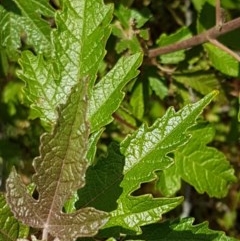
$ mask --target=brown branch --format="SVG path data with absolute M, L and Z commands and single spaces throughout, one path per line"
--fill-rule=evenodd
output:
M 221 29 L 221 27 L 223 23 L 222 13 L 220 0 L 216 0 L 216 22 L 215 22 L 217 27 L 218 25 Z
M 156 57 L 159 55 L 170 53 L 180 50 L 190 48 L 204 43 L 209 42 L 209 39 L 216 39 L 220 36 L 232 31 L 238 28 L 240 28 L 240 17 L 238 18 L 237 18 L 222 24 L 221 28 L 219 30 L 219 26 L 215 26 L 208 30 L 204 32 L 192 37 L 192 38 L 181 41 L 167 46 L 151 49 L 148 51 L 147 56 L 151 58 Z

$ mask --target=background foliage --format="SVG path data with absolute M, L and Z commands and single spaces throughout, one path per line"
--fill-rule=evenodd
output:
M 66 101 L 67 95 L 62 94 L 67 82 L 62 82 L 60 86 L 50 86 L 48 93 L 44 87 L 41 92 L 40 87 L 58 77 L 67 80 L 76 78 L 78 72 L 87 73 L 94 70 L 97 75 L 97 85 L 90 101 L 97 103 L 90 111 L 92 132 L 107 124 L 105 130 L 95 134 L 100 138 L 97 145 L 98 166 L 104 159 L 100 154 L 106 154 L 108 148 L 110 159 L 119 155 L 114 144 L 108 145 L 113 141 L 121 142 L 127 135 L 132 133 L 143 124 L 150 127 L 159 117 L 163 117 L 170 105 L 179 110 L 187 104 L 195 102 L 213 90 L 219 89 L 219 95 L 204 112 L 203 116 L 211 124 L 202 124 L 189 130 L 192 135 L 191 148 L 185 147 L 175 153 L 176 164 L 166 170 L 157 172 L 159 182 L 144 183 L 135 193 L 136 196 L 150 192 L 156 197 L 166 196 L 171 197 L 183 195 L 186 201 L 178 208 L 164 215 L 164 219 L 186 215 L 185 204 L 191 209 L 186 214 L 195 217 L 196 224 L 208 220 L 210 228 L 222 230 L 232 237 L 240 238 L 240 197 L 239 124 L 239 63 L 224 53 L 209 44 L 205 44 L 188 50 L 183 50 L 153 58 L 144 57 L 138 78 L 134 78 L 137 74 L 129 66 L 136 70 L 140 65 L 141 57 L 137 52 L 153 47 L 167 45 L 190 37 L 214 25 L 215 1 L 182 1 L 178 0 L 164 1 L 153 0 L 139 1 L 113 1 L 114 11 L 108 4 L 100 14 L 97 10 L 88 16 L 87 22 L 94 25 L 92 19 L 104 17 L 101 30 L 97 28 L 88 33 L 81 32 L 83 20 L 77 16 L 76 21 L 79 39 L 72 42 L 72 37 L 66 44 L 66 36 L 61 35 L 61 29 L 50 34 L 52 28 L 56 29 L 56 22 L 63 28 L 61 22 L 64 17 L 59 13 L 54 21 L 54 13 L 64 1 L 52 1 L 50 6 L 47 1 L 32 1 L 32 6 L 21 0 L 10 1 L 2 0 L 0 7 L 1 44 L 0 87 L 0 163 L 1 189 L 4 190 L 6 178 L 14 164 L 25 183 L 29 183 L 33 172 L 32 159 L 38 155 L 39 137 L 45 130 L 49 131 L 56 117 L 56 113 L 46 110 L 50 104 L 55 106 Z M 223 167 L 222 174 L 211 191 L 207 183 L 198 184 L 198 177 L 195 181 L 187 174 L 192 172 L 194 163 L 182 165 L 179 161 L 184 154 L 186 164 L 189 157 L 200 156 L 195 151 L 195 146 L 207 154 L 201 161 L 212 159 L 211 163 L 218 164 L 215 160 L 228 160 L 234 168 L 237 179 L 230 187 L 229 192 L 225 189 L 228 184 L 225 180 L 226 174 Z M 120 79 L 115 79 L 110 109 L 104 110 L 104 98 L 97 101 L 103 87 L 110 88 L 103 80 L 121 75 Z M 222 1 L 228 20 L 238 16 L 240 11 L 240 1 L 226 0 Z M 240 29 L 221 37 L 221 41 L 235 51 L 240 51 L 239 39 Z M 52 53 L 51 41 L 58 39 L 54 46 L 57 59 L 63 59 L 62 65 L 67 67 L 63 71 L 59 70 L 56 76 L 49 75 L 56 66 L 54 62 L 45 61 Z M 79 48 L 80 43 L 84 38 L 87 44 L 73 57 L 79 60 L 66 62 L 66 57 Z M 85 58 L 82 63 L 81 54 L 96 56 L 97 67 L 91 63 L 92 59 Z M 154 226 L 145 226 L 141 239 L 147 239 L 146 235 L 151 232 Z M 172 238 L 177 237 L 177 224 L 167 224 L 172 231 Z M 22 237 L 28 232 L 26 226 L 15 229 L 21 232 L 14 237 Z M 90 37 L 100 39 L 95 46 L 87 46 Z M 205 169 L 205 176 L 214 177 L 210 167 Z M 60 48 L 65 45 L 73 46 L 69 53 Z M 73 33 L 77 29 L 70 22 L 65 25 L 71 28 Z M 82 206 L 86 200 L 78 199 L 77 206 Z M 131 57 L 119 58 L 127 53 L 136 54 Z M 113 202 L 107 211 L 112 211 L 117 205 Z M 188 220 L 185 225 L 194 230 L 192 223 Z M 24 69 L 27 63 L 32 66 L 32 70 L 28 72 L 29 68 Z M 120 157 L 118 169 L 123 168 Z M 38 91 L 38 100 L 32 93 Z M 89 156 L 89 161 L 96 162 L 94 158 Z M 79 190 L 81 195 L 87 190 Z M 92 70 L 90 63 L 97 69 Z M 127 66 L 123 70 L 118 66 Z M 67 84 L 68 89 L 74 84 Z M 42 109 L 38 107 L 41 100 Z M 50 94 L 46 99 L 45 92 Z M 127 95 L 121 94 L 122 89 Z M 131 142 L 128 138 L 124 143 Z M 95 80 L 90 80 L 92 86 Z M 104 49 L 106 42 L 106 56 Z M 79 69 L 79 62 L 83 67 Z M 39 82 L 33 82 L 37 78 Z

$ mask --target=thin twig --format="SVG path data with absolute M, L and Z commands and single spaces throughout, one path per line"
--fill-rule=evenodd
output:
M 223 25 L 222 16 L 221 5 L 220 0 L 216 0 L 216 9 L 215 7 L 216 11 L 216 26 L 219 26 L 221 29 L 222 23 Z
M 219 28 L 215 26 L 208 30 L 204 32 L 192 37 L 192 38 L 181 41 L 167 46 L 151 49 L 148 52 L 148 57 L 152 58 L 162 54 L 171 53 L 179 50 L 186 49 L 199 45 L 204 43 L 209 42 L 209 39 L 216 39 L 220 36 L 239 28 L 240 28 L 240 17 L 237 18 L 222 24 L 221 29 L 219 32 Z

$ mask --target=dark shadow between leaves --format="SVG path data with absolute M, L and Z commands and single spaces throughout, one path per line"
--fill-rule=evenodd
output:
M 192 223 L 195 220 L 192 218 L 187 218 L 183 219 L 178 219 L 173 221 L 169 221 L 161 223 L 157 223 L 149 225 L 142 227 L 142 233 L 141 235 L 131 236 L 132 235 L 127 236 L 125 240 L 138 240 L 159 241 L 163 240 L 172 241 L 184 241 L 189 240 L 208 241 L 217 240 L 217 237 L 220 237 L 219 233 L 213 233 L 216 231 L 211 231 L 212 233 L 209 233 L 208 230 L 206 223 L 204 223 L 197 225 L 193 226 Z
M 110 143 L 108 150 L 108 155 L 105 157 L 100 157 L 96 164 L 88 168 L 86 172 L 86 185 L 81 189 L 78 192 L 79 199 L 76 203 L 76 208 L 79 209 L 85 207 L 93 207 L 99 210 L 110 212 L 117 208 L 117 200 L 122 192 L 122 188 L 119 186 L 123 178 L 123 169 L 125 162 L 125 158 L 120 152 L 119 146 L 115 143 Z

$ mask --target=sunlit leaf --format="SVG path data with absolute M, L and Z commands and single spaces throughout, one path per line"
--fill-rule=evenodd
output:
M 62 1 L 61 10 L 56 12 L 55 21 L 57 26 L 56 30 L 52 30 L 51 39 L 52 42 L 51 57 L 45 58 L 40 54 L 36 56 L 28 51 L 23 53 L 20 62 L 22 70 L 19 74 L 20 78 L 26 82 L 26 93 L 29 99 L 34 112 L 34 118 L 39 117 L 48 126 L 55 123 L 57 116 L 55 108 L 58 105 L 66 102 L 67 95 L 71 89 L 77 82 L 78 78 L 89 76 L 89 96 L 95 81 L 98 69 L 105 54 L 104 48 L 110 32 L 110 28 L 109 23 L 112 16 L 112 6 L 103 4 L 101 0 L 80 1 L 74 0 L 70 1 L 66 0 Z
M 124 228 L 140 232 L 140 226 L 155 222 L 160 218 L 162 214 L 170 210 L 180 203 L 182 199 L 180 198 L 154 198 L 150 195 L 146 195 L 135 197 L 131 196 L 132 192 L 140 187 L 140 184 L 144 182 L 148 182 L 156 178 L 155 170 L 163 170 L 173 164 L 173 160 L 167 156 L 169 153 L 173 152 L 182 145 L 186 144 L 190 137 L 187 133 L 188 129 L 195 124 L 197 118 L 201 113 L 203 109 L 214 97 L 218 93 L 214 91 L 198 102 L 194 104 L 188 105 L 176 113 L 173 108 L 170 108 L 162 118 L 157 120 L 150 128 L 145 125 L 141 126 L 137 131 L 127 137 L 121 144 L 121 151 L 125 157 L 125 164 L 123 172 L 124 176 L 121 186 L 123 188 L 123 192 L 118 200 L 118 208 L 111 213 L 111 217 L 107 224 L 103 227 L 106 228 L 120 226 Z
M 210 126 L 197 126 L 190 131 L 192 137 L 187 145 L 179 149 L 175 153 L 175 164 L 168 169 L 164 170 L 159 176 L 159 190 L 165 195 L 173 195 L 180 187 L 181 178 L 193 186 L 200 193 L 206 192 L 208 195 L 220 198 L 226 195 L 228 191 L 228 185 L 236 180 L 233 170 L 223 153 L 214 148 L 205 146 L 214 138 L 214 129 Z M 175 180 L 175 185 L 173 185 L 173 180 Z
M 138 68 L 142 60 L 142 54 L 138 53 L 128 57 L 121 58 L 111 71 L 97 83 L 93 90 L 92 98 L 90 100 L 90 106 L 89 113 L 91 124 L 91 131 L 94 131 L 98 129 L 112 121 L 112 114 L 120 105 L 124 97 L 124 93 L 122 92 L 122 88 L 133 78 L 138 74 L 137 68 Z
M 0 193 L 0 240 L 9 241 L 16 241 L 17 238 L 26 238 L 28 235 L 29 229 L 30 228 L 24 225 L 15 218 L 8 205 L 3 194 Z
M 47 0 L 38 1 L 34 0 L 31 1 L 31 5 L 29 2 L 22 0 L 14 0 L 17 5 L 22 12 L 22 16 L 20 20 L 21 22 L 21 30 L 26 33 L 26 39 L 28 44 L 34 46 L 37 52 L 41 53 L 39 52 L 50 54 L 51 49 L 50 34 L 51 29 L 49 23 L 45 20 L 44 20 L 43 16 L 46 18 L 53 17 L 54 13 L 53 9 Z

